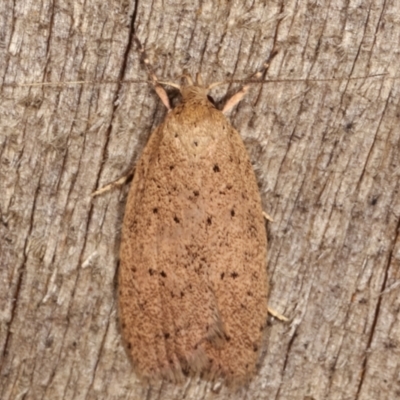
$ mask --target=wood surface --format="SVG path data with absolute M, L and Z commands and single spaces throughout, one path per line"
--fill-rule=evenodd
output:
M 0 4 L 0 399 L 217 399 L 400 399 L 400 126 L 400 61 L 400 7 L 396 0 L 344 1 L 141 1 L 3 0 Z M 269 317 L 267 353 L 260 371 L 248 387 L 234 393 L 193 378 L 183 388 L 163 383 L 149 388 L 139 384 L 124 350 L 117 322 L 116 283 L 121 226 L 128 185 L 92 200 L 89 194 L 132 169 L 150 134 L 167 113 L 147 79 L 131 34 L 136 30 L 160 79 L 176 81 L 184 69 L 201 73 L 207 82 L 245 78 L 261 66 L 272 50 L 279 50 L 268 71 L 269 83 L 252 85 L 246 98 L 232 111 L 229 119 L 242 136 L 255 169 L 265 210 L 275 221 L 268 224 L 268 269 L 271 286 L 269 305 L 291 319 L 286 324 Z M 212 96 L 221 103 L 240 88 L 240 83 L 215 88 Z M 89 81 L 94 83 L 44 86 L 43 82 Z

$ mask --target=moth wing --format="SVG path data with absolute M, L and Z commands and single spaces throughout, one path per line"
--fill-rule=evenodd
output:
M 188 164 L 181 157 L 182 148 L 178 142 L 176 148 L 165 134 L 165 123 L 154 131 L 135 169 L 135 174 L 128 197 L 124 219 L 120 255 L 119 292 L 119 302 L 121 325 L 126 344 L 138 372 L 145 379 L 165 378 L 177 382 L 183 380 L 183 372 L 199 372 L 207 368 L 208 360 L 201 344 L 209 337 L 223 337 L 223 330 L 215 298 L 208 277 L 202 249 L 201 229 L 197 224 L 207 214 L 196 203 L 195 199 L 199 196 L 191 183 L 187 181 Z
M 214 263 L 210 277 L 226 335 L 226 343 L 221 349 L 211 341 L 206 344 L 207 354 L 212 361 L 211 375 L 223 376 L 227 382 L 235 385 L 244 384 L 255 372 L 260 355 L 268 311 L 267 305 L 268 285 L 266 263 L 267 239 L 260 195 L 253 168 L 242 140 L 238 132 L 230 126 L 227 142 L 225 144 L 226 162 L 219 166 L 219 176 L 225 172 L 218 185 L 224 190 L 215 191 L 210 207 L 215 206 L 214 214 L 219 216 L 215 228 L 214 236 L 218 238 Z
M 254 371 L 267 313 L 266 238 L 260 198 L 253 170 L 241 138 L 220 112 L 209 107 L 196 109 L 197 115 L 184 115 L 188 110 L 182 105 L 169 114 L 164 122 L 152 135 L 138 164 L 128 199 L 123 228 L 120 274 L 120 313 L 123 333 L 137 369 L 145 377 L 162 376 L 174 381 L 180 381 L 184 372 L 196 372 L 225 377 L 230 381 L 243 380 Z
M 167 363 L 167 356 L 164 341 L 164 328 L 166 316 L 160 292 L 160 283 L 157 277 L 159 273 L 154 254 L 154 244 L 157 234 L 154 224 L 147 224 L 152 212 L 147 206 L 146 197 L 147 179 L 153 158 L 157 153 L 162 133 L 159 126 L 151 135 L 135 168 L 135 173 L 128 196 L 123 223 L 120 253 L 119 282 L 119 313 L 120 323 L 126 347 L 132 358 L 135 369 L 142 378 L 151 380 L 164 375 L 168 378 L 175 379 L 174 373 L 169 377 L 171 373 Z

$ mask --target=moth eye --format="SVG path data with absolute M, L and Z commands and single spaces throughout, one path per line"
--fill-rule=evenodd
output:
M 218 165 L 216 163 L 213 168 L 213 171 L 216 172 L 220 172 L 220 169 Z
M 207 96 L 207 97 L 211 104 L 212 103 L 215 107 L 216 105 L 215 101 L 212 96 L 208 95 Z

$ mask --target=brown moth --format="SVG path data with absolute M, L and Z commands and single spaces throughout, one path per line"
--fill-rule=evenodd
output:
M 221 111 L 210 102 L 207 95 L 209 89 L 203 85 L 199 76 L 195 83 L 187 76 L 187 84 L 181 87 L 182 102 L 168 113 L 162 123 L 152 134 L 136 166 L 133 181 L 129 192 L 123 224 L 119 276 L 119 314 L 123 336 L 137 373 L 143 380 L 151 382 L 161 378 L 178 383 L 189 375 L 199 375 L 207 379 L 222 379 L 229 385 L 237 386 L 246 383 L 256 372 L 267 319 L 268 285 L 266 263 L 267 238 L 260 196 L 254 172 L 241 137 Z M 225 111 L 238 102 L 244 93 L 233 97 L 224 109 Z M 157 92 L 167 106 L 166 93 L 157 85 Z

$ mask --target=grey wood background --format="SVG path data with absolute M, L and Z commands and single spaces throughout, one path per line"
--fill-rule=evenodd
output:
M 19 399 L 391 399 L 400 398 L 400 195 L 400 90 L 399 86 L 400 44 L 400 3 L 395 0 L 203 1 L 63 0 L 4 0 L 0 2 L 0 257 L 0 399 Z M 149 84 L 131 35 L 134 30 L 139 35 L 160 78 L 174 81 L 185 68 L 192 72 L 201 71 L 206 80 L 242 79 L 260 67 L 273 48 L 279 51 L 268 72 L 269 84 L 253 84 L 248 95 L 231 114 L 232 124 L 241 132 L 256 171 L 265 209 L 275 220 L 268 225 L 269 246 L 268 267 L 271 283 L 270 306 L 291 318 L 286 324 L 270 318 L 268 351 L 261 369 L 249 386 L 236 393 L 194 379 L 181 388 L 162 383 L 152 388 L 143 387 L 133 374 L 118 331 L 116 303 L 116 278 L 121 223 L 128 186 L 90 201 L 91 191 L 121 176 L 133 166 L 149 136 L 166 112 Z M 239 84 L 219 87 L 213 94 L 220 101 L 239 89 Z M 102 83 L 37 86 L 23 84 L 80 80 Z M 139 79 L 142 83 L 104 83 Z

